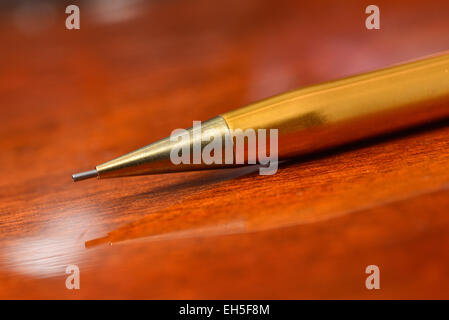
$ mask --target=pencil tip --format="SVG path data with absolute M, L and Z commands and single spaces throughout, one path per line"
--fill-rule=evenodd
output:
M 74 182 L 75 182 L 91 178 L 99 176 L 98 175 L 98 173 L 96 169 L 92 170 L 84 172 L 72 174 L 72 178 Z

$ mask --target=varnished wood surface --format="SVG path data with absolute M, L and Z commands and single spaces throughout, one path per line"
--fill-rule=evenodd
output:
M 0 298 L 413 298 L 449 298 L 449 121 L 307 158 L 286 162 L 275 176 L 259 176 L 253 168 L 72 183 L 70 175 L 168 135 L 172 129 L 191 126 L 192 120 L 201 120 L 283 91 L 380 67 L 449 49 L 449 3 L 445 1 L 376 1 L 381 9 L 381 31 L 367 31 L 364 27 L 366 2 L 360 1 L 293 1 L 214 1 L 197 0 L 143 2 L 134 16 L 100 16 L 99 9 L 88 2 L 81 2 L 81 31 L 67 31 L 64 26 L 64 8 L 52 2 L 39 16 L 11 4 L 0 13 L 0 115 L 2 120 L 0 139 L 2 178 L 0 182 Z M 65 289 L 65 267 L 76 263 L 81 271 L 81 290 L 72 291 Z M 365 266 L 377 264 L 381 272 L 381 290 L 365 289 Z M 44 18 L 45 22 L 39 28 L 28 24 Z

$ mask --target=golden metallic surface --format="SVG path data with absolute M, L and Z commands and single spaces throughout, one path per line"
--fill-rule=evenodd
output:
M 182 164 L 174 165 L 170 159 L 170 152 L 177 142 L 170 141 L 170 136 L 149 145 L 97 166 L 98 178 L 107 178 L 127 176 L 150 174 L 166 173 L 207 169 L 212 169 L 225 166 L 216 164 L 207 165 L 202 163 L 193 165 L 192 161 L 188 164 Z M 221 136 L 223 146 L 228 129 L 226 123 L 222 117 L 219 116 L 201 123 L 201 133 L 207 132 L 213 135 Z M 197 141 L 198 137 L 193 134 L 193 128 L 189 128 L 190 142 L 188 146 L 191 157 L 193 153 L 193 144 Z M 203 148 L 211 140 L 202 141 L 198 144 Z
M 302 154 L 403 128 L 449 115 L 449 54 L 438 56 L 330 82 L 304 88 L 276 96 L 227 113 L 222 115 L 230 129 L 270 128 L 279 129 L 279 157 Z
M 326 148 L 385 133 L 449 116 L 449 53 L 405 64 L 304 88 L 273 97 L 221 115 L 202 124 L 202 132 L 211 129 L 222 138 L 222 146 L 230 129 L 278 129 L 279 138 L 278 145 L 280 158 L 309 153 Z M 166 138 L 105 163 L 97 166 L 98 178 L 104 178 L 219 168 L 233 166 L 222 164 L 184 164 L 174 165 L 170 159 L 170 152 L 175 143 Z M 195 140 L 191 127 L 189 133 L 191 137 L 189 147 L 191 151 Z M 209 143 L 201 140 L 201 149 Z

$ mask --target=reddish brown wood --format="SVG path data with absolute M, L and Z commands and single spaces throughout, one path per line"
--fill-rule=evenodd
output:
M 366 3 L 355 1 L 291 1 L 215 1 L 197 0 L 146 3 L 132 20 L 103 24 L 87 2 L 81 2 L 82 26 L 78 32 L 64 29 L 64 7 L 55 7 L 55 18 L 40 30 L 25 28 L 14 6 L 1 11 L 0 90 L 0 139 L 2 178 L 0 182 L 0 298 L 449 298 L 449 197 L 449 129 L 447 122 L 315 157 L 287 162 L 275 176 L 261 177 L 250 168 L 72 183 L 69 175 L 168 135 L 172 129 L 191 126 L 191 120 L 204 120 L 228 110 L 289 89 L 357 73 L 448 49 L 449 9 L 448 1 L 376 1 L 381 9 L 381 31 L 367 31 L 364 27 Z M 381 291 L 365 290 L 365 266 L 376 263 L 381 269 Z M 65 288 L 65 268 L 74 263 L 81 269 L 81 290 L 71 292 Z

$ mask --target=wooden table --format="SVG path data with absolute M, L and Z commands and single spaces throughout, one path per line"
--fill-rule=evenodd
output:
M 170 134 L 172 129 L 192 126 L 192 120 L 205 120 L 217 114 L 287 90 L 377 68 L 449 49 L 449 1 L 375 1 L 381 11 L 381 30 L 365 30 L 365 1 L 286 1 L 194 0 L 139 2 L 120 11 L 90 1 L 80 2 L 81 30 L 66 30 L 64 7 L 55 2 L 32 8 L 10 4 L 0 12 L 0 117 L 0 167 L 0 298 L 237 298 L 449 298 L 449 121 L 285 163 L 275 176 L 261 176 L 252 168 L 72 183 L 71 175 Z M 365 267 L 376 264 L 380 270 L 380 290 L 365 289 Z M 80 267 L 81 290 L 66 290 L 66 269 L 70 264 Z

